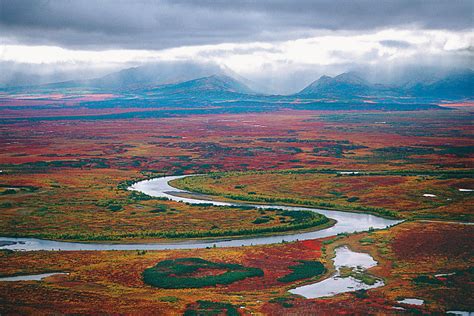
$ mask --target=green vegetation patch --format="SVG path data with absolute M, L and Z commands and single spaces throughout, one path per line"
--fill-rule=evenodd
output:
M 198 288 L 210 286 L 214 286 L 218 284 L 228 284 L 251 277 L 261 277 L 264 273 L 260 268 L 246 267 L 239 264 L 221 263 L 212 262 L 199 258 L 181 258 L 179 259 L 161 261 L 153 267 L 146 269 L 143 273 L 143 278 L 144 282 L 155 287 L 171 289 L 186 288 Z M 219 274 L 216 275 L 212 274 L 212 270 L 216 270 Z M 204 275 L 200 276 L 203 272 L 207 272 Z M 226 271 L 220 274 L 221 270 Z
M 294 302 L 294 298 L 288 297 L 277 297 L 272 299 L 268 302 L 272 303 L 276 303 L 279 304 L 283 307 L 285 308 L 289 308 L 294 307 L 293 300 Z
M 162 302 L 164 302 L 175 303 L 179 301 L 179 298 L 174 296 L 165 296 L 158 299 Z
M 443 284 L 443 282 L 435 277 L 426 275 L 422 275 L 415 277 L 413 280 L 414 283 L 419 284 L 424 284 L 439 285 Z
M 278 279 L 278 281 L 288 283 L 286 282 L 291 282 L 316 276 L 321 275 L 326 272 L 326 269 L 322 263 L 318 261 L 310 261 L 300 260 L 300 264 L 288 267 L 292 270 L 292 272 Z
M 8 195 L 20 193 L 29 193 L 38 191 L 39 189 L 38 187 L 30 186 L 13 186 L 6 184 L 0 184 L 0 195 Z
M 261 224 L 266 223 L 272 220 L 272 217 L 268 216 L 265 215 L 255 219 L 252 223 L 255 224 Z
M 378 280 L 377 278 L 369 274 L 364 271 L 350 267 L 348 267 L 344 266 L 340 268 L 340 276 L 343 278 L 352 277 L 368 285 L 374 285 Z
M 360 238 L 359 242 L 364 245 L 372 244 L 376 242 L 375 241 L 373 238 L 367 237 L 365 237 L 361 239 Z
M 203 316 L 220 315 L 237 316 L 239 315 L 238 311 L 235 306 L 229 303 L 217 302 L 208 301 L 200 300 L 195 303 L 188 305 L 184 313 L 185 316 Z

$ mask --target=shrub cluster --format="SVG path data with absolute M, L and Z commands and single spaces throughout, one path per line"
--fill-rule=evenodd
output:
M 210 286 L 214 286 L 218 284 L 228 284 L 251 277 L 261 277 L 264 273 L 260 268 L 246 267 L 239 264 L 221 263 L 212 262 L 199 258 L 182 258 L 178 259 L 161 261 L 153 267 L 146 269 L 143 273 L 143 278 L 144 282 L 155 287 L 170 289 L 187 288 L 198 288 Z M 221 274 L 198 277 L 191 276 L 200 269 L 223 269 L 227 271 Z
M 303 279 L 309 278 L 320 275 L 326 272 L 326 270 L 324 266 L 321 262 L 317 261 L 309 261 L 301 260 L 299 265 L 291 266 L 288 268 L 292 270 L 292 272 L 278 279 L 278 281 L 283 282 L 291 282 Z
M 240 315 L 236 307 L 229 303 L 217 302 L 198 300 L 196 303 L 190 304 L 187 307 L 184 313 L 184 316 L 193 316 L 214 315 L 219 315 L 236 316 Z

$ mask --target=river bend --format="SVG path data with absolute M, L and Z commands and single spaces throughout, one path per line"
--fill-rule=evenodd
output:
M 185 240 L 163 243 L 89 243 L 54 241 L 34 238 L 18 238 L 0 237 L 0 249 L 21 250 L 27 251 L 48 250 L 77 251 L 81 250 L 90 251 L 115 250 L 153 250 L 176 249 L 191 249 L 211 247 L 231 247 L 272 244 L 288 241 L 306 240 L 333 236 L 339 234 L 366 231 L 371 228 L 378 229 L 385 228 L 396 224 L 401 221 L 387 219 L 370 214 L 346 212 L 331 210 L 325 210 L 313 208 L 276 205 L 262 205 L 244 204 L 264 209 L 269 208 L 288 210 L 310 210 L 324 215 L 336 221 L 334 226 L 316 231 L 299 232 L 271 236 L 231 238 L 224 238 L 212 240 Z M 168 182 L 185 176 L 167 176 L 138 182 L 132 185 L 129 190 L 137 191 L 155 197 L 165 197 L 175 201 L 201 204 L 205 203 L 220 206 L 242 205 L 244 203 L 234 203 L 182 197 L 178 195 L 191 193 L 172 187 Z

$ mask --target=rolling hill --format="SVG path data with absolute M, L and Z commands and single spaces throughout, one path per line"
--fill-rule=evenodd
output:
M 316 97 L 344 99 L 358 97 L 365 97 L 369 96 L 382 98 L 387 97 L 407 96 L 417 98 L 440 99 L 457 99 L 472 98 L 474 95 L 474 71 L 467 69 L 453 72 L 442 77 L 411 81 L 399 86 L 391 86 L 371 83 L 363 79 L 357 73 L 344 73 L 335 77 L 323 76 L 306 87 L 295 95 L 302 97 Z
M 256 94 L 249 87 L 233 78 L 225 75 L 212 75 L 210 76 L 204 77 L 178 83 L 159 86 L 151 90 L 151 91 L 169 95 L 180 94 L 185 94 L 200 95 L 210 93 L 224 93 L 247 94 Z
M 318 79 L 296 94 L 300 96 L 308 95 L 328 97 L 345 97 L 349 95 L 352 96 L 367 95 L 378 88 L 363 79 L 355 73 L 344 73 L 335 77 L 323 76 Z

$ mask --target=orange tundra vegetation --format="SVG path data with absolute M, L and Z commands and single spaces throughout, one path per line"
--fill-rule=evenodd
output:
M 0 120 L 0 235 L 34 236 L 47 238 L 104 241 L 123 239 L 130 241 L 143 240 L 143 236 L 133 234 L 144 230 L 167 232 L 179 227 L 189 231 L 206 231 L 217 229 L 254 227 L 256 218 L 262 215 L 258 210 L 235 210 L 204 206 L 199 207 L 135 195 L 125 189 L 134 181 L 165 175 L 212 173 L 210 178 L 197 177 L 183 182 L 196 191 L 205 190 L 222 198 L 305 205 L 375 213 L 409 220 L 390 229 L 320 240 L 263 246 L 215 249 L 137 252 L 133 251 L 85 252 L 20 252 L 0 251 L 0 274 L 8 275 L 63 271 L 71 274 L 51 277 L 41 282 L 0 282 L 0 314 L 91 313 L 97 311 L 121 313 L 178 314 L 189 308 L 201 309 L 212 308 L 207 301 L 232 305 L 241 314 L 334 314 L 338 313 L 387 314 L 398 312 L 394 307 L 403 307 L 409 312 L 437 313 L 452 309 L 473 310 L 474 303 L 467 295 L 472 292 L 472 226 L 449 222 L 472 220 L 472 192 L 458 189 L 472 189 L 473 133 L 471 112 L 458 110 L 404 112 L 283 111 L 254 114 L 191 115 L 179 117 L 135 119 L 99 119 L 95 117 L 76 119 L 81 107 L 73 107 L 62 120 L 57 117 L 60 108 L 50 109 L 53 117 L 40 119 L 34 112 L 27 118 L 19 118 L 14 112 Z M 365 292 L 343 294 L 330 298 L 313 300 L 290 295 L 287 290 L 298 285 L 314 282 L 318 279 L 283 283 L 276 280 L 293 271 L 289 268 L 304 260 L 320 260 L 331 274 L 331 258 L 335 247 L 347 243 L 353 250 L 368 252 L 380 263 L 369 272 L 384 279 L 385 286 Z M 199 289 L 162 290 L 145 285 L 142 279 L 143 270 L 167 259 L 196 257 L 215 262 L 235 263 L 262 269 L 265 276 L 246 279 L 226 285 Z M 395 301 L 407 297 L 419 297 L 427 302 L 419 307 L 401 305 Z M 278 220 L 257 225 L 281 225 Z M 435 277 L 443 273 L 455 273 L 448 276 Z
M 396 313 L 394 307 L 401 307 L 413 313 L 429 313 L 460 309 L 469 310 L 473 303 L 471 298 L 473 273 L 472 268 L 472 227 L 466 225 L 423 222 L 406 222 L 391 229 L 316 241 L 306 241 L 274 245 L 233 248 L 165 251 L 55 252 L 3 252 L 0 273 L 4 275 L 40 273 L 54 271 L 64 271 L 70 274 L 50 277 L 43 282 L 0 282 L 1 313 L 40 313 L 58 312 L 89 313 L 98 309 L 104 312 L 131 313 L 138 311 L 145 313 L 158 312 L 169 315 L 183 312 L 189 306 L 200 300 L 233 304 L 243 314 L 302 314 L 316 312 L 326 315 L 337 313 L 369 313 L 389 314 Z M 322 261 L 329 270 L 326 275 L 332 274 L 331 259 L 335 248 L 345 244 L 355 251 L 370 253 L 379 264 L 368 272 L 384 279 L 386 286 L 359 293 L 346 293 L 334 297 L 318 299 L 307 299 L 290 294 L 286 291 L 298 285 L 317 282 L 318 278 L 286 283 L 278 282 L 278 278 L 290 273 L 289 267 L 299 263 L 294 259 Z M 188 257 L 199 258 L 215 262 L 235 263 L 262 269 L 265 276 L 250 278 L 227 285 L 221 285 L 195 289 L 159 289 L 146 285 L 141 278 L 143 270 L 163 260 Z M 396 302 L 406 297 L 415 297 L 425 300 L 424 306 L 410 306 Z M 44 297 L 51 297 L 49 305 L 44 306 Z M 439 281 L 425 282 L 427 276 Z M 435 277 L 440 274 L 450 274 L 446 277 Z
M 2 152 L 0 156 L 0 209 L 3 215 L 0 225 L 4 235 L 40 236 L 63 239 L 123 239 L 120 235 L 140 230 L 163 231 L 178 226 L 191 230 L 210 230 L 208 218 L 216 219 L 218 228 L 250 227 L 257 214 L 249 212 L 223 212 L 210 208 L 200 211 L 192 207 L 178 206 L 170 202 L 133 200 L 122 183 L 160 175 L 230 171 L 300 170 L 298 173 L 244 174 L 221 179 L 210 190 L 219 195 L 237 194 L 251 200 L 261 196 L 283 199 L 305 199 L 319 207 L 340 208 L 349 210 L 370 211 L 401 217 L 471 219 L 472 194 L 457 189 L 472 186 L 471 168 L 472 162 L 472 128 L 467 124 L 465 115 L 442 111 L 399 113 L 361 113 L 292 111 L 264 114 L 212 115 L 177 118 L 118 120 L 54 120 L 0 124 Z M 341 175 L 340 171 L 350 171 L 379 173 L 374 175 Z M 176 210 L 162 214 L 150 212 L 160 205 Z M 305 173 L 302 169 L 321 170 L 327 173 Z M 206 189 L 209 184 L 200 182 L 197 189 Z M 426 193 L 435 193 L 436 198 L 422 197 Z M 156 218 L 160 218 L 161 229 L 157 228 Z M 396 172 L 416 171 L 407 175 Z M 93 236 L 82 236 L 85 230 Z M 431 124 L 420 127 L 425 121 Z
M 168 310 L 164 314 L 171 314 L 183 311 L 186 305 L 197 300 L 229 301 L 238 306 L 242 305 L 254 309 L 259 307 L 269 298 L 274 297 L 276 293 L 286 295 L 286 290 L 290 285 L 276 280 L 292 271 L 288 267 L 297 264 L 296 258 L 303 260 L 321 260 L 320 241 L 304 243 L 235 248 L 137 252 L 133 251 L 87 252 L 2 252 L 1 259 L 5 264 L 0 269 L 0 274 L 6 275 L 30 273 L 41 273 L 47 271 L 68 271 L 68 275 L 50 277 L 46 282 L 28 282 L 12 283 L 0 282 L 1 312 L 40 313 L 56 312 L 65 313 L 91 312 L 97 310 L 108 312 L 128 313 L 133 312 L 149 313 Z M 185 258 L 196 257 L 215 262 L 239 263 L 245 266 L 259 268 L 264 271 L 264 276 L 245 279 L 231 284 L 201 289 L 159 289 L 146 285 L 141 278 L 143 270 L 165 259 Z M 50 297 L 50 303 L 45 307 L 43 297 Z

